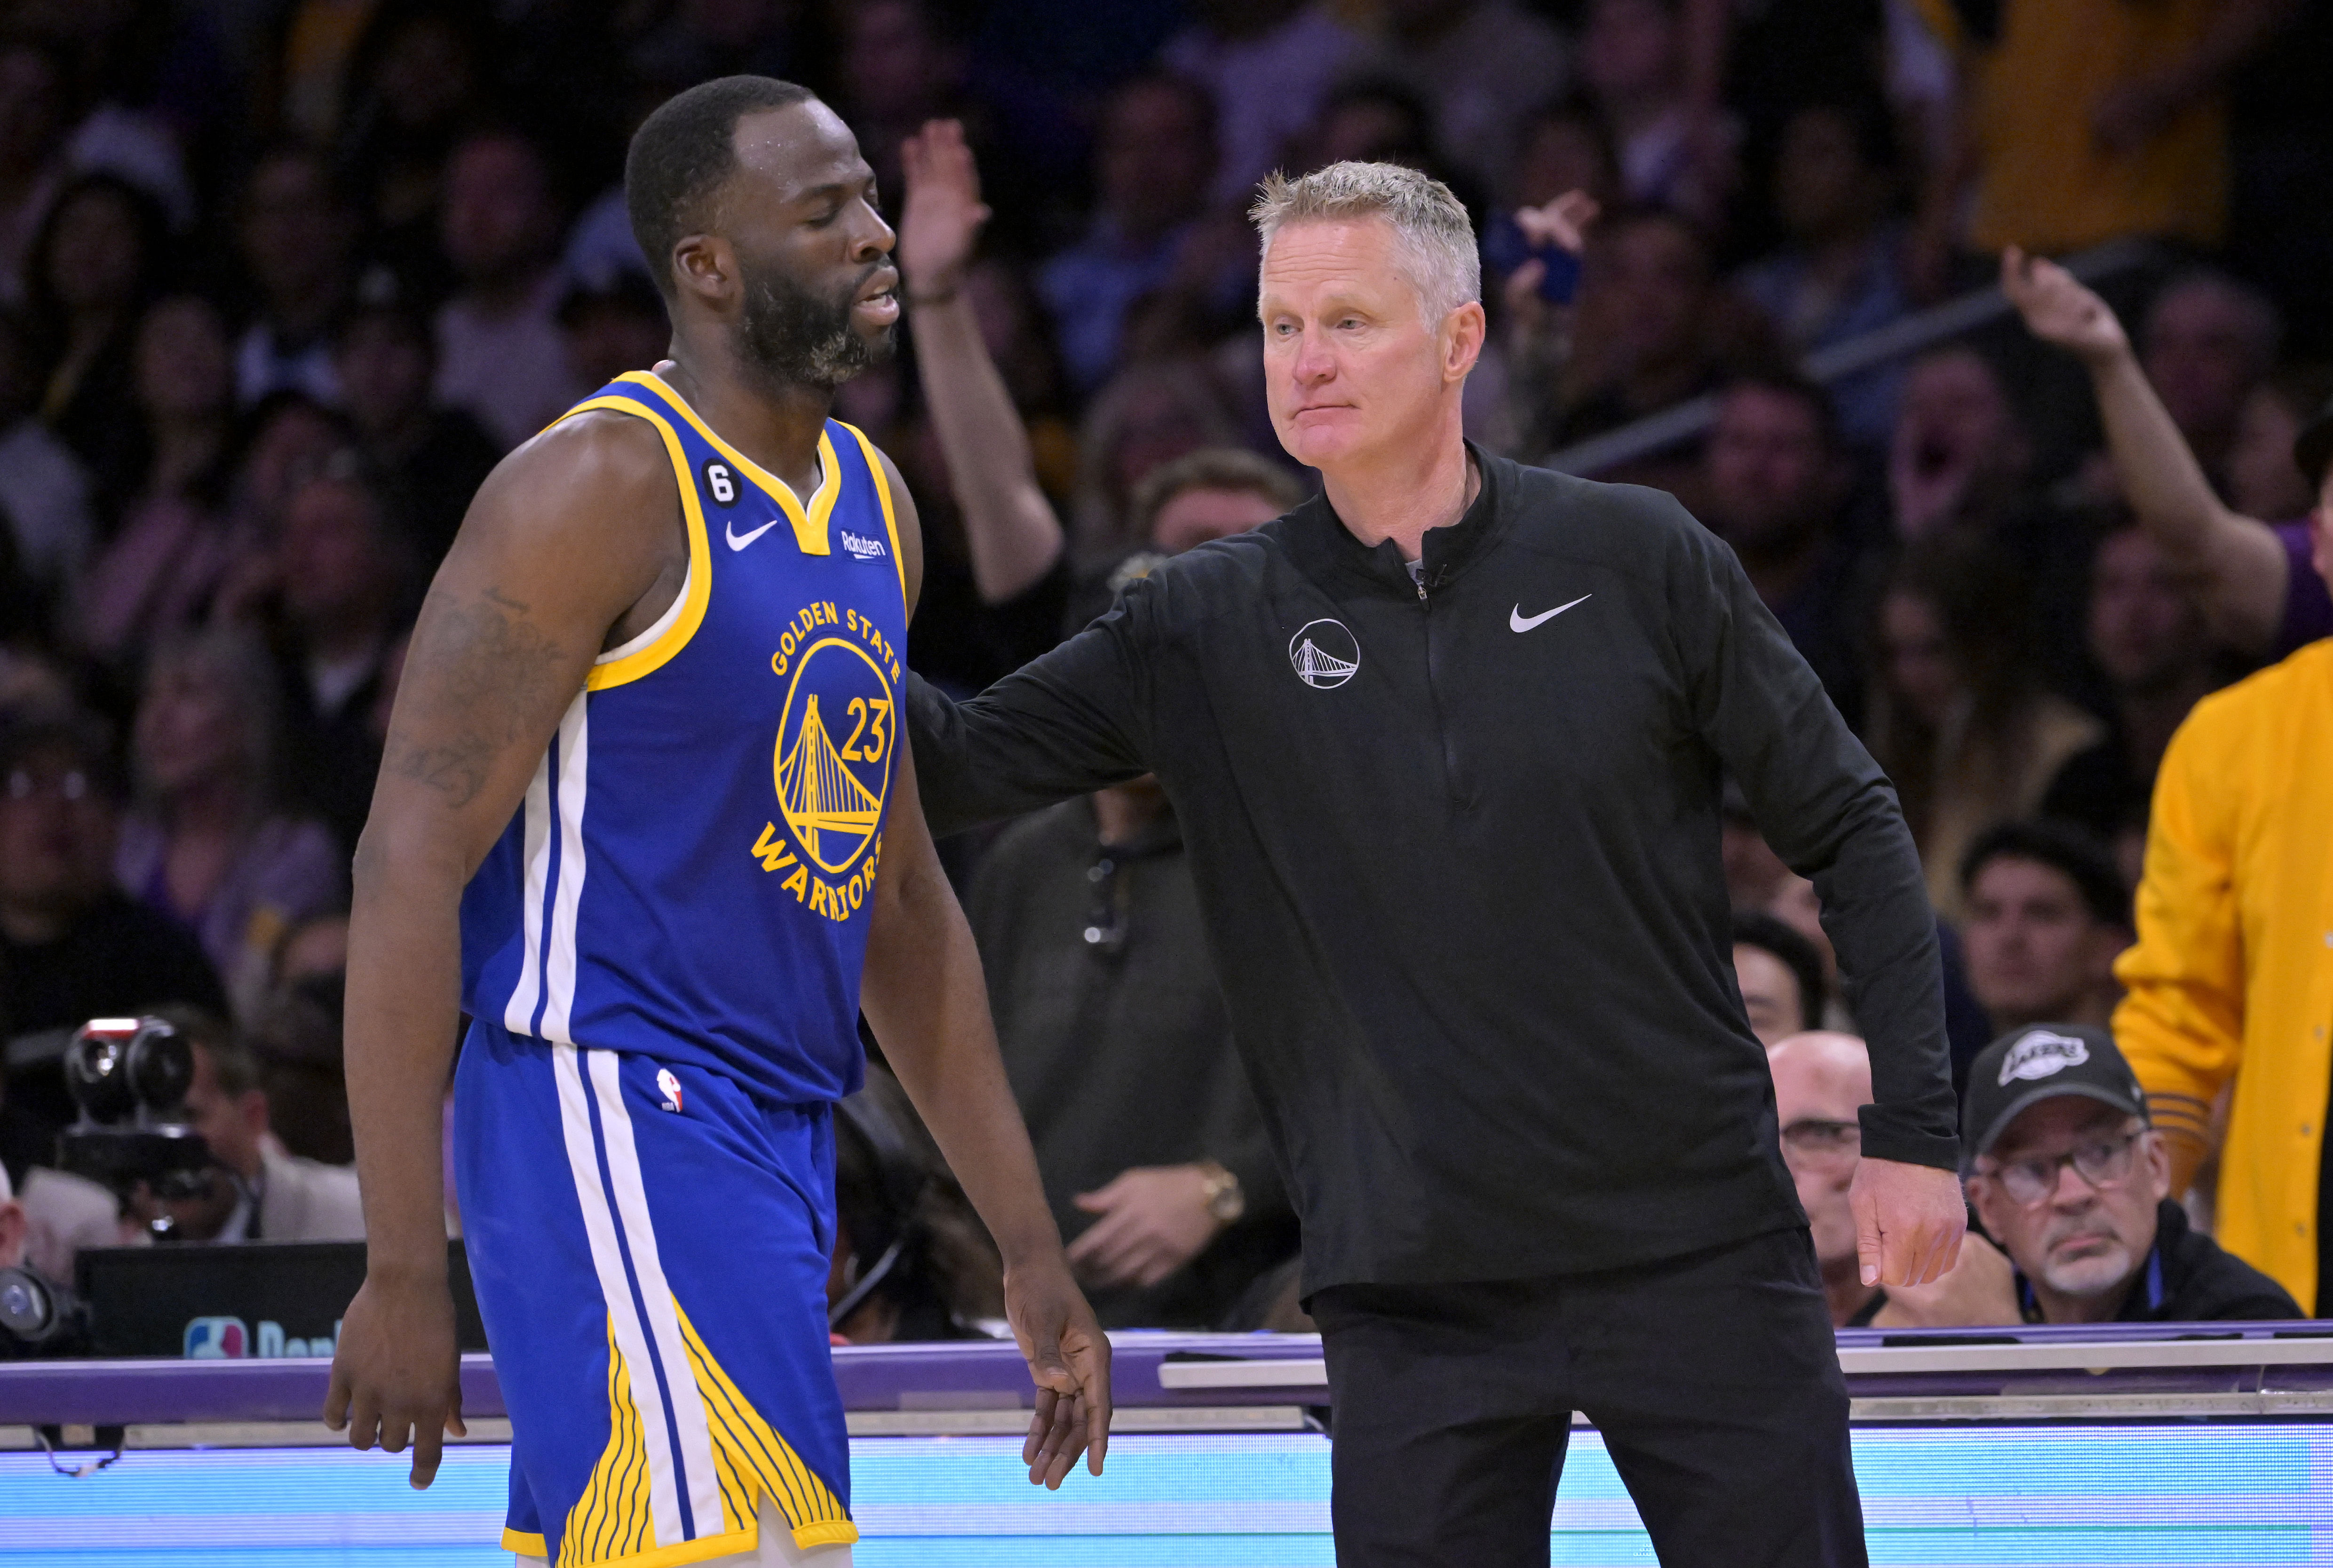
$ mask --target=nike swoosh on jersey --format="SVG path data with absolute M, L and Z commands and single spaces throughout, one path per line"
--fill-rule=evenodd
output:
M 725 535 L 729 547 L 734 551 L 741 551 L 772 528 L 775 527 L 779 520 L 774 519 L 740 537 L 734 531 L 734 521 L 725 525 Z
M 1512 629 L 1518 634 L 1527 632 L 1583 602 L 1593 595 L 1589 594 L 1533 617 L 1526 618 L 1522 616 L 1519 603 L 1511 612 L 1510 625 Z

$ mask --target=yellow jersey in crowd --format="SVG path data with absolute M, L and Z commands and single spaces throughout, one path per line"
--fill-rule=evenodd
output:
M 1975 140 L 1980 169 L 1967 239 L 1979 251 L 1994 252 L 2011 243 L 2042 253 L 2061 253 L 2126 235 L 2155 235 L 2215 246 L 2223 239 L 2231 176 L 2226 108 L 2216 92 L 2189 103 L 2133 149 L 2110 153 L 2100 145 L 2091 119 L 2098 105 L 2117 86 L 2147 78 L 2188 56 L 2209 32 L 2217 0 L 2003 0 L 1997 35 L 1989 41 L 1972 36 L 1953 0 L 1917 0 L 1917 9 L 1937 36 L 1966 62 L 1968 132 Z
M 2197 705 L 2169 744 L 2156 784 L 2137 912 L 2138 942 L 2116 964 L 2127 994 L 2113 1018 L 2116 1039 L 2149 1095 L 2157 1125 L 2171 1134 L 2175 1190 L 2184 1190 L 2207 1147 L 2212 1106 L 2224 1085 L 2233 1084 L 2217 1191 L 2217 1238 L 2223 1246 L 2277 1279 L 2302 1304 L 2317 1300 L 2319 1199 L 2333 1026 L 2333 639 L 2318 642 Z

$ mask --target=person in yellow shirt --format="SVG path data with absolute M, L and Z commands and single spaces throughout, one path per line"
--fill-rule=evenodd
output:
M 2136 910 L 2138 939 L 2115 966 L 2127 994 L 2113 1018 L 2116 1038 L 2145 1087 L 2172 1156 L 2173 1191 L 2184 1190 L 2211 1148 L 2213 1108 L 2223 1089 L 2232 1086 L 2217 1186 L 2218 1240 L 2322 1314 L 2329 1303 L 2318 1288 L 2333 1267 L 2326 1238 L 2333 1187 L 2325 1129 L 2333 1070 L 2333 659 L 2331 637 L 2200 702 L 2172 740 L 2158 778 Z M 2333 585 L 2333 405 L 2328 405 L 2296 442 L 2296 457 L 2319 499 L 2311 521 L 2314 568 Z
M 2299 0 L 1915 0 L 1923 19 L 1961 62 L 1961 126 L 1953 155 L 1942 160 L 1924 196 L 1914 269 L 1932 286 L 1942 282 L 1942 263 L 1955 241 L 1991 253 L 2011 244 L 2055 254 L 2127 235 L 2151 235 L 2215 246 L 2224 237 L 2230 177 L 2224 85 L 2231 74 L 2299 13 Z M 1957 233 L 1972 183 L 1965 234 Z

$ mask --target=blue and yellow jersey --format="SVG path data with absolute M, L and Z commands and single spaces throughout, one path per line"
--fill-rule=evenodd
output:
M 565 714 L 516 814 L 466 888 L 461 911 L 466 1010 L 523 1038 L 638 1054 L 719 1071 L 757 1095 L 784 1102 L 829 1102 L 859 1087 L 863 1061 L 855 1025 L 905 668 L 905 580 L 892 500 L 876 450 L 856 428 L 829 420 L 819 442 L 821 484 L 806 502 L 715 434 L 672 388 L 648 372 L 613 381 L 567 415 L 606 409 L 640 418 L 658 431 L 675 470 L 689 544 L 686 584 L 667 612 L 635 639 L 601 655 Z

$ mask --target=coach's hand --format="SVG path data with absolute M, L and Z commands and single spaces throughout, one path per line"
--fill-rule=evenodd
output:
M 2003 1253 L 1980 1234 L 1963 1238 L 1958 1264 L 1930 1286 L 1898 1286 L 1887 1291 L 1886 1303 L 1869 1322 L 1879 1328 L 1968 1326 L 2014 1324 L 2020 1320 L 2014 1268 Z
M 1859 1161 L 1849 1191 L 1850 1209 L 1856 1224 L 1861 1283 L 1888 1286 L 1925 1285 L 1941 1277 L 1956 1264 L 1966 1225 L 1966 1208 L 1959 1181 L 1953 1172 L 1932 1167 L 1867 1157 Z
M 1057 1489 L 1082 1451 L 1094 1476 L 1102 1474 L 1111 1409 L 1111 1347 L 1059 1253 L 1040 1265 L 1008 1267 L 1004 1278 L 1006 1315 L 1036 1385 L 1034 1415 L 1022 1452 L 1032 1483 Z
M 350 1446 L 362 1451 L 378 1444 L 385 1452 L 402 1453 L 409 1441 L 414 1452 L 409 1483 L 417 1489 L 428 1487 L 439 1467 L 444 1436 L 464 1437 L 453 1298 L 443 1276 L 384 1276 L 370 1273 L 346 1311 L 335 1351 L 323 1420 L 333 1430 L 347 1427 Z

